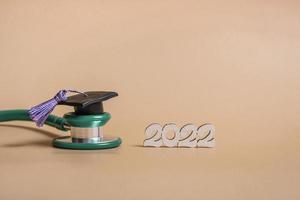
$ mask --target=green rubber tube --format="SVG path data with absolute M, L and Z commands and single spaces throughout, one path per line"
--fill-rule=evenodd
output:
M 23 109 L 18 109 L 16 110 L 4 110 L 0 111 L 0 122 L 13 121 L 32 121 L 29 115 L 27 110 Z M 54 115 L 49 115 L 45 123 L 45 124 L 56 128 L 63 131 L 67 131 L 67 130 L 64 126 L 66 121 L 64 118 L 58 117 Z

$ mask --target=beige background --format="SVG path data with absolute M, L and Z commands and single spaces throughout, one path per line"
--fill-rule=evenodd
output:
M 32 123 L 21 122 L 5 123 L 0 126 L 0 199 L 74 199 L 275 199 L 299 199 L 300 113 L 300 4 L 296 1 L 152 1 L 125 1 L 121 0 L 93 1 L 2 1 L 0 3 L 0 84 L 1 98 L 0 109 L 28 108 L 53 96 L 61 88 L 72 88 L 83 90 L 111 90 L 119 92 L 120 96 L 105 103 L 105 108 L 114 116 L 105 129 L 106 133 L 122 137 L 124 142 L 121 148 L 102 151 L 73 151 L 51 148 L 51 138 L 61 133 L 53 128 L 36 129 Z M 190 122 L 199 125 L 209 121 L 215 125 L 217 132 L 217 147 L 213 149 L 160 149 L 140 147 L 144 138 L 144 127 L 153 122 L 165 123 L 174 122 L 180 126 Z M 59 106 L 54 113 L 60 115 L 73 109 Z

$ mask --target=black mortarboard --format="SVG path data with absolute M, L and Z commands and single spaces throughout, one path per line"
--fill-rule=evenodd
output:
M 74 106 L 75 112 L 76 114 L 81 115 L 93 115 L 102 114 L 104 111 L 102 102 L 111 98 L 118 96 L 119 95 L 115 92 L 107 91 L 92 91 L 88 92 L 83 92 L 87 95 L 82 94 L 78 94 L 74 95 L 68 97 L 67 100 L 59 103 L 61 105 L 65 105 Z

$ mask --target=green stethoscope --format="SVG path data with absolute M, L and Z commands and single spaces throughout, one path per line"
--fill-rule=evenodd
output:
M 35 121 L 39 127 L 44 124 L 57 128 L 62 131 L 70 131 L 70 136 L 66 136 L 55 138 L 53 141 L 53 146 L 55 147 L 69 149 L 89 150 L 96 149 L 106 149 L 118 147 L 122 142 L 119 137 L 114 137 L 104 136 L 103 131 L 103 127 L 112 116 L 108 113 L 103 111 L 103 106 L 102 102 L 118 95 L 116 92 L 102 92 L 96 91 L 94 92 L 88 92 L 77 94 L 72 96 L 66 97 L 62 100 L 58 100 L 57 95 L 52 99 L 37 106 L 29 110 L 22 109 L 18 110 L 4 110 L 0 111 L 0 122 L 13 121 L 17 120 L 26 121 Z M 75 112 L 66 113 L 62 118 L 51 114 L 50 113 L 57 104 L 64 105 L 74 106 Z M 67 90 L 62 90 L 60 94 L 66 95 Z M 42 121 L 39 125 L 39 120 Z

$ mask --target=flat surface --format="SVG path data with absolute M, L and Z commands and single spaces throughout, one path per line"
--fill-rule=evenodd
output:
M 64 0 L 38 0 L 17 1 L 0 0 L 0 109 L 29 108 L 51 98 L 61 89 L 75 89 L 81 91 L 117 91 L 119 96 L 104 102 L 105 112 L 111 113 L 112 118 L 104 128 L 104 133 L 122 137 L 123 143 L 120 148 L 102 151 L 74 151 L 51 148 L 51 141 L 57 131 L 48 127 L 41 132 L 31 128 L 34 124 L 18 122 L 0 126 L 0 200 L 68 200 L 91 199 L 138 200 L 144 199 L 159 200 L 165 199 L 246 200 L 300 200 L 300 114 L 300 1 L 290 0 L 263 1 L 259 0 L 152 0 L 125 1 L 121 0 L 78 1 Z M 199 125 L 210 122 L 215 125 L 217 147 L 213 149 L 193 149 L 143 148 L 144 128 L 155 122 L 162 124 L 175 123 L 180 127 L 188 123 Z M 53 113 L 60 116 L 73 110 L 67 106 L 58 106 Z
M 297 199 L 299 195 L 299 143 L 291 142 L 287 145 L 285 141 L 269 144 L 247 145 L 235 144 L 225 147 L 221 139 L 217 137 L 219 144 L 215 149 L 161 148 L 151 148 L 141 147 L 142 141 L 130 142 L 123 136 L 124 142 L 120 148 L 107 150 L 84 151 L 55 149 L 51 145 L 51 140 L 55 135 L 51 132 L 23 127 L 7 126 L 0 126 L 1 134 L 0 159 L 1 165 L 0 175 L 1 199 L 61 199 L 83 199 L 92 198 L 115 199 L 228 199 L 244 199 L 245 195 L 249 199 L 282 199 L 286 197 L 290 199 Z

